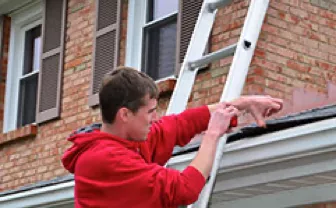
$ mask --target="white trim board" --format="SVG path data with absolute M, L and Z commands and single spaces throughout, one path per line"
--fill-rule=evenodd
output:
M 225 151 L 220 167 L 215 192 L 226 191 L 273 182 L 276 181 L 322 173 L 336 170 L 336 157 L 332 157 L 336 154 L 336 118 L 326 120 L 289 129 L 235 142 L 227 145 Z M 191 161 L 197 152 L 187 154 L 174 157 L 168 162 L 168 167 L 183 170 Z
M 331 136 L 336 136 L 336 118 L 329 119 L 288 129 L 251 138 L 244 139 L 236 142 L 227 144 L 221 165 L 224 172 L 227 172 L 239 169 L 245 169 L 252 165 L 272 163 L 276 160 L 277 161 L 282 159 L 284 160 L 290 157 L 297 156 L 302 153 L 304 155 L 308 155 L 315 151 L 322 149 L 322 150 L 329 147 L 336 147 L 336 139 L 329 138 L 327 139 L 320 139 L 320 137 Z M 173 167 L 181 170 L 188 164 L 189 164 L 196 154 L 196 152 L 185 154 L 171 158 L 168 162 L 168 167 Z
M 46 187 L 31 190 L 2 197 L 0 197 L 0 203 L 1 207 L 11 208 L 28 207 L 47 207 L 51 205 L 61 204 L 67 203 L 72 203 L 74 198 L 74 181 L 70 181 L 72 182 L 63 183 Z
M 302 205 L 306 205 L 325 202 L 334 201 L 336 200 L 336 184 L 334 183 L 332 184 L 327 184 L 308 187 L 301 188 L 294 190 L 284 191 L 277 193 L 273 194 L 269 194 L 243 199 L 215 204 L 210 207 L 215 208 L 224 208 L 222 207 L 229 208 L 259 208 L 263 207 L 268 208 L 275 208 L 292 207 Z
M 24 7 L 24 6 L 33 2 L 35 1 L 33 0 L 0 0 L 0 14 L 6 14 L 11 12 L 19 8 Z

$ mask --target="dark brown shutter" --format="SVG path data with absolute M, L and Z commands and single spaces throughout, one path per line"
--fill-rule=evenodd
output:
M 176 60 L 176 69 L 178 73 L 181 65 L 184 59 L 185 54 L 186 54 L 189 43 L 195 26 L 200 10 L 202 6 L 203 0 L 179 0 L 179 6 L 177 31 Z M 207 50 L 208 46 L 206 49 Z
M 119 46 L 120 26 L 121 4 L 121 0 L 96 0 L 96 12 L 95 35 L 94 51 L 93 60 L 93 71 L 92 75 L 90 92 L 89 103 L 90 106 L 94 106 L 99 103 L 98 94 L 102 79 L 105 74 L 109 71 L 113 69 L 117 66 L 119 57 Z
M 36 121 L 39 123 L 59 117 L 60 113 L 61 80 L 63 69 L 64 41 L 66 22 L 66 14 L 67 0 L 44 0 L 43 3 L 44 10 L 43 14 L 42 37 L 42 49 L 41 68 L 39 74 L 38 100 L 37 105 L 37 112 Z

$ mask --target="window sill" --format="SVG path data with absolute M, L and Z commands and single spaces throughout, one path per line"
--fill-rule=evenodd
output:
M 169 77 L 169 78 L 162 80 L 160 80 L 156 81 L 156 83 L 159 89 L 159 95 L 160 97 L 170 93 L 173 92 L 174 89 L 176 84 L 176 78 Z
M 35 137 L 37 134 L 37 128 L 36 124 L 30 124 L 12 131 L 6 133 L 0 134 L 0 145 L 2 145 L 2 144 L 14 141 L 21 139 L 32 137 Z

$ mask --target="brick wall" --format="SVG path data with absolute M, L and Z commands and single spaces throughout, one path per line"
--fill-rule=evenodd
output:
M 336 102 L 335 90 L 336 78 L 336 41 L 335 37 L 336 33 L 336 12 L 322 7 L 326 1 L 292 0 L 281 0 L 277 1 L 271 1 L 270 5 L 257 49 L 257 53 L 253 60 L 254 68 L 251 76 L 253 80 L 249 85 L 249 92 L 260 92 L 284 98 L 287 100 L 285 112 L 294 112 Z
M 25 185 L 38 182 L 52 179 L 56 177 L 70 174 L 62 167 L 60 159 L 63 153 L 70 144 L 65 138 L 74 130 L 85 125 L 100 121 L 100 117 L 98 109 L 91 109 L 88 105 L 88 96 L 90 84 L 92 63 L 93 37 L 95 14 L 95 0 L 68 0 L 68 14 L 65 51 L 65 67 L 64 67 L 61 110 L 61 119 L 46 123 L 38 127 L 38 134 L 34 137 L 30 136 L 2 144 L 0 144 L 0 191 L 9 190 Z M 120 57 L 119 63 L 123 64 L 125 57 L 125 43 L 127 23 L 127 1 L 123 1 L 121 34 Z M 6 61 L 1 62 L 6 64 Z
M 336 14 L 335 5 L 332 1 L 296 0 L 271 0 L 257 45 L 243 92 L 243 94 L 265 94 L 285 99 L 284 110 L 275 117 L 290 113 L 296 112 L 329 104 L 336 103 Z M 249 4 L 249 0 L 236 0 L 233 4 L 218 11 L 210 42 L 210 50 L 214 51 L 237 42 L 242 28 Z M 188 107 L 217 102 L 220 98 L 232 58 L 232 56 L 214 63 L 206 70 L 201 71 L 197 78 Z M 251 121 L 250 117 L 241 118 L 242 124 Z

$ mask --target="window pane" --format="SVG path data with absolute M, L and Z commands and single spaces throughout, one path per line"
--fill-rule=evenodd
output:
M 33 58 L 34 56 L 33 69 L 34 71 L 38 71 L 40 68 L 40 64 L 41 52 L 40 54 L 41 48 L 41 37 L 37 37 L 36 39 L 35 37 L 34 44 L 34 53 Z
M 41 33 L 41 27 L 40 25 L 38 26 L 27 31 L 26 30 L 25 39 L 24 59 L 24 64 L 23 75 L 29 74 L 30 73 L 36 70 L 38 70 L 39 65 L 41 40 L 40 41 Z
M 177 12 L 178 8 L 178 0 L 154 0 L 153 5 L 153 16 L 154 20 L 172 13 L 175 12 Z
M 147 54 L 145 67 L 146 73 L 148 73 L 152 78 L 156 80 L 162 78 L 173 75 L 175 70 L 176 36 L 176 19 L 168 22 L 147 30 L 146 34 L 147 36 L 147 50 L 148 50 Z
M 163 78 L 169 76 L 171 76 L 174 72 L 175 61 L 176 43 L 176 23 L 174 23 L 161 28 L 160 27 L 159 34 L 159 40 L 158 61 L 158 78 Z
M 38 73 L 37 73 L 20 80 L 20 91 L 18 115 L 19 115 L 18 120 L 18 127 L 24 126 L 24 125 L 33 123 L 34 121 L 35 123 L 36 104 L 37 94 Z

